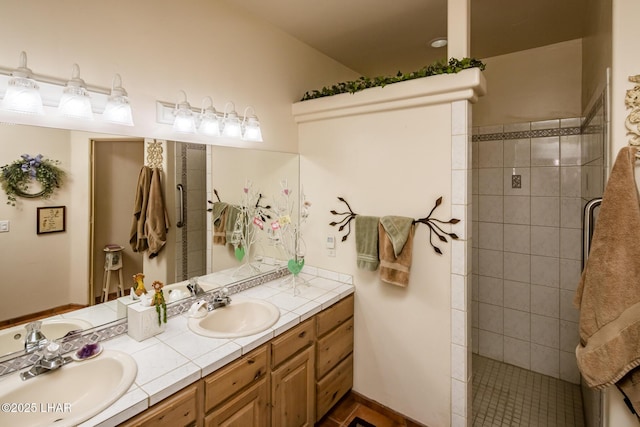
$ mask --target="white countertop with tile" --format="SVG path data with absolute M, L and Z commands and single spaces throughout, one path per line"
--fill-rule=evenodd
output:
M 105 410 L 80 425 L 81 427 L 98 426 L 114 426 L 134 416 L 199 379 L 206 376 L 244 354 L 263 344 L 354 292 L 352 276 L 306 267 L 300 276 L 308 281 L 308 286 L 299 286 L 300 293 L 294 297 L 292 289 L 283 286 L 281 278 L 231 296 L 257 298 L 271 302 L 280 309 L 280 318 L 274 326 L 263 332 L 246 337 L 231 339 L 216 339 L 197 335 L 188 328 L 186 314 L 169 318 L 164 332 L 151 338 L 139 342 L 124 334 L 101 344 L 104 348 L 128 353 L 136 360 L 138 367 L 136 379 L 126 394 Z

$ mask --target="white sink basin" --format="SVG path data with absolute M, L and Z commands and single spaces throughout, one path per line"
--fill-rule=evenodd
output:
M 60 338 L 64 336 L 69 332 L 75 330 L 85 330 L 93 327 L 92 323 L 79 319 L 54 319 L 50 320 L 44 320 L 41 327 L 41 331 L 47 339 L 52 340 Z M 10 328 L 0 330 L 0 355 L 16 352 L 24 349 L 25 338 L 27 333 L 25 324 Z
M 167 302 L 173 302 L 192 296 L 187 286 L 189 284 L 188 280 L 183 282 L 175 283 L 176 284 L 165 285 L 162 289 L 165 296 Z M 203 283 L 199 281 L 198 284 L 205 292 L 214 289 L 218 287 L 211 284 Z M 153 293 L 153 289 L 151 289 L 151 296 Z
M 243 298 L 232 298 L 232 302 L 227 306 L 218 308 L 208 313 L 205 317 L 199 318 L 190 318 L 188 321 L 189 328 L 194 332 L 200 335 L 216 338 L 236 338 L 255 334 L 263 331 L 269 328 L 275 324 L 279 318 L 280 312 L 276 306 L 268 302 L 262 300 Z
M 4 404 L 16 404 L 19 412 L 0 412 L 0 426 L 50 426 L 61 427 L 74 426 L 94 416 L 109 406 L 119 398 L 129 389 L 137 374 L 137 365 L 133 358 L 127 354 L 117 351 L 105 350 L 97 357 L 83 361 L 70 363 L 54 371 L 23 381 L 17 373 L 11 374 L 6 380 L 0 381 L 0 401 Z M 30 405 L 31 412 L 25 412 L 24 404 Z

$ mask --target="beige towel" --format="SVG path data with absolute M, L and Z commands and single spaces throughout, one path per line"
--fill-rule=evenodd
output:
M 226 227 L 227 203 L 221 202 L 215 202 L 211 209 L 212 213 L 213 229 L 213 245 L 226 245 Z
M 396 285 L 404 287 L 408 286 L 410 275 L 410 269 L 412 262 L 412 257 L 413 239 L 415 228 L 412 218 L 398 217 L 384 217 L 380 219 L 379 228 L 379 240 L 380 274 L 381 280 Z
M 355 237 L 357 257 L 357 268 L 374 271 L 378 268 L 379 263 L 378 246 L 379 233 L 378 229 L 379 221 L 379 217 L 357 215 L 354 220 L 355 222 Z
M 640 372 L 635 368 L 640 365 L 640 207 L 634 174 L 636 148 L 626 147 L 619 152 L 606 187 L 594 233 L 589 257 L 576 293 L 574 303 L 580 310 L 580 343 L 576 350 L 578 365 L 588 386 L 601 389 L 616 383 L 623 389 L 637 410 L 640 406 L 640 391 L 636 385 L 640 379 Z
M 130 244 L 134 252 L 142 252 L 146 250 L 148 246 L 144 226 L 147 215 L 147 210 L 152 171 L 149 167 L 143 166 L 140 172 L 137 184 L 136 191 L 133 214 L 133 219 L 130 234 Z
M 164 201 L 161 179 L 162 171 L 154 167 L 152 174 L 145 223 L 145 232 L 148 243 L 149 258 L 153 258 L 157 256 L 166 243 L 167 239 L 167 233 L 170 224 Z

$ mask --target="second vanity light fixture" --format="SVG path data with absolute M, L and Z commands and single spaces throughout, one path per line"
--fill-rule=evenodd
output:
M 27 114 L 44 115 L 45 111 L 44 106 L 57 108 L 58 113 L 67 117 L 90 120 L 94 119 L 94 113 L 100 113 L 103 120 L 107 122 L 124 125 L 133 126 L 132 111 L 128 100 L 127 93 L 123 88 L 120 75 L 116 74 L 112 82 L 112 88 L 108 88 L 86 84 L 84 80 L 80 78 L 80 67 L 73 63 L 71 79 L 67 80 L 33 73 L 27 66 L 27 54 L 23 51 L 20 55 L 18 68 L 13 69 L 0 67 L 0 96 L 6 87 L 0 105 L 0 109 L 8 111 Z
M 187 100 L 186 93 L 180 90 L 181 100 L 175 104 L 160 101 L 156 101 L 156 122 L 166 124 L 171 124 L 174 131 L 184 133 L 199 134 L 210 137 L 218 137 L 239 138 L 246 141 L 263 142 L 259 119 L 255 116 L 255 111 L 252 106 L 247 106 L 242 117 L 237 114 L 234 102 L 227 102 L 221 114 L 214 108 L 212 98 L 208 96 L 204 98 L 200 109 L 191 106 Z

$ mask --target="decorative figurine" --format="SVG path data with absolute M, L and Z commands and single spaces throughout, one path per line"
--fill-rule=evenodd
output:
M 145 288 L 143 280 L 145 276 L 141 273 L 136 273 L 133 277 L 135 283 L 134 288 L 134 292 L 139 298 L 142 294 L 146 294 L 147 292 L 146 288 Z
M 155 293 L 153 297 L 152 304 L 156 306 L 156 310 L 158 314 L 158 320 L 160 326 L 162 321 L 167 322 L 166 304 L 162 289 L 164 285 L 159 281 L 154 281 L 152 285 L 155 291 Z

